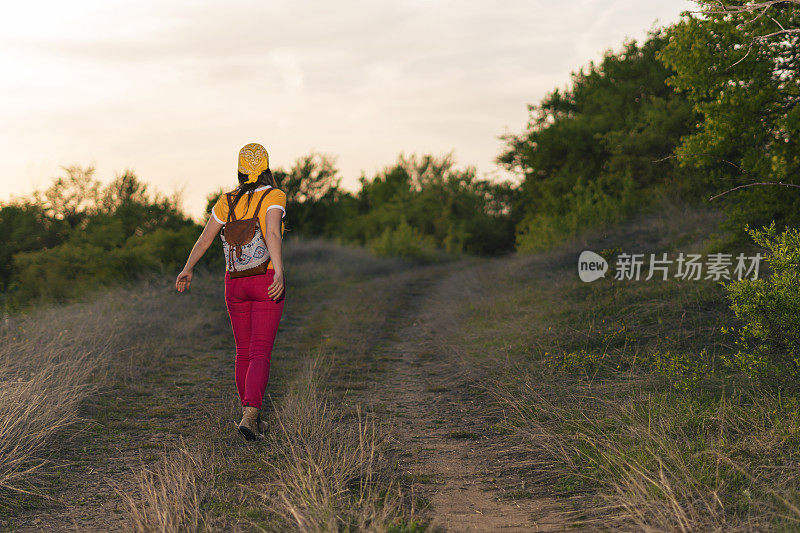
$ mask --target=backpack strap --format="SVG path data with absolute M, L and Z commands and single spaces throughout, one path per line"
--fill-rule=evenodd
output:
M 260 212 L 261 205 L 265 197 L 269 195 L 269 193 L 273 191 L 275 187 L 268 189 L 261 197 L 258 202 L 253 217 L 254 218 L 258 217 L 258 216 Z
M 228 210 L 228 222 L 237 220 L 235 213 L 235 205 L 232 199 L 233 193 L 226 193 L 227 200 L 229 209 Z M 262 202 L 267 195 L 275 189 L 272 187 L 263 194 L 259 200 L 254 213 L 254 217 L 258 216 Z

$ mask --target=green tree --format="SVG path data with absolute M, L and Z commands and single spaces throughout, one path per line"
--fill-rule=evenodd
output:
M 515 208 L 521 211 L 517 242 L 519 248 L 525 250 L 547 247 L 584 229 L 616 221 L 650 206 L 660 191 L 679 196 L 702 189 L 703 184 L 696 174 L 678 169 L 671 155 L 680 138 L 692 131 L 696 121 L 690 102 L 666 84 L 666 79 L 673 73 L 655 58 L 668 41 L 663 30 L 654 30 L 641 45 L 634 41 L 627 42 L 619 52 L 607 52 L 599 64 L 592 63 L 572 76 L 572 86 L 566 90 L 555 89 L 537 105 L 529 105 L 529 122 L 522 134 L 502 136 L 507 146 L 497 161 L 522 178 L 521 195 Z
M 0 207 L 0 230 L 5 229 L 2 239 L 7 239 L 0 253 L 0 271 L 6 304 L 18 307 L 44 300 L 71 298 L 92 287 L 134 278 L 148 271 L 171 271 L 180 267 L 202 228 L 184 214 L 177 199 L 149 193 L 147 186 L 131 171 L 127 171 L 105 186 L 93 178 L 93 168 L 66 167 L 67 175 L 55 179 L 52 185 L 43 192 L 34 192 L 33 199 Z M 221 253 L 215 257 L 206 255 L 203 260 L 205 264 L 222 264 Z
M 87 217 L 97 212 L 100 206 L 101 184 L 98 180 L 94 178 L 95 168 L 91 166 L 83 168 L 77 165 L 61 167 L 65 175 L 55 178 L 52 184 L 43 191 L 37 191 L 33 193 L 33 203 L 41 207 L 47 215 L 53 218 L 67 222 L 72 229 L 78 227 L 86 221 Z
M 357 213 L 344 228 L 349 239 L 366 244 L 378 239 L 385 239 L 387 228 L 393 231 L 407 225 L 424 235 L 432 237 L 434 245 L 451 253 L 498 254 L 513 249 L 513 230 L 514 222 L 511 205 L 515 199 L 515 187 L 509 182 L 500 183 L 477 179 L 475 167 L 457 168 L 451 154 L 439 157 L 430 154 L 405 156 L 401 154 L 395 164 L 387 167 L 370 180 L 363 175 L 360 180 L 361 187 L 357 195 Z M 406 236 L 414 234 L 404 229 L 401 234 Z
M 746 279 L 727 283 L 726 288 L 731 307 L 739 323 L 730 330 L 736 334 L 737 352 L 728 358 L 733 366 L 753 378 L 797 389 L 800 376 L 800 276 L 800 229 L 789 228 L 779 233 L 774 223 L 757 231 L 745 228 L 757 244 L 767 250 L 765 259 L 770 271 L 768 278 Z
M 667 82 L 687 96 L 702 119 L 698 128 L 685 138 L 675 152 L 684 168 L 700 168 L 710 176 L 718 193 L 743 184 L 766 181 L 800 184 L 800 106 L 800 48 L 799 44 L 800 6 L 789 3 L 765 3 L 761 8 L 744 2 L 726 2 L 704 5 L 699 13 L 687 13 L 669 32 L 669 43 L 659 54 L 660 59 L 676 72 Z M 747 237 L 742 227 L 767 225 L 774 220 L 779 228 L 797 224 L 800 220 L 800 190 L 774 186 L 745 188 L 720 199 L 728 214 L 727 226 L 741 239 Z
M 19 200 L 0 206 L 0 292 L 5 291 L 13 275 L 13 258 L 16 253 L 50 248 L 63 242 L 67 237 L 70 227 L 67 221 L 51 217 L 41 206 L 29 201 Z
M 277 169 L 273 174 L 279 186 L 287 195 L 287 215 L 286 231 L 295 230 L 307 236 L 333 235 L 340 236 L 338 229 L 352 211 L 352 195 L 340 187 L 341 179 L 333 157 L 319 153 L 312 153 L 297 159 L 289 170 Z

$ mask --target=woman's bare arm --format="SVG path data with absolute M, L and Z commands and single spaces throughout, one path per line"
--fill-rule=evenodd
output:
M 276 299 L 280 297 L 284 290 L 284 273 L 282 261 L 282 243 L 281 226 L 282 210 L 278 209 L 268 209 L 266 215 L 266 242 L 270 257 L 275 272 L 273 281 L 268 290 L 268 294 L 272 299 Z
M 176 280 L 176 289 L 181 293 L 190 286 L 193 275 L 193 268 L 211 245 L 219 232 L 223 225 L 216 221 L 214 217 L 210 216 L 204 230 L 198 238 L 189 255 L 186 264 Z

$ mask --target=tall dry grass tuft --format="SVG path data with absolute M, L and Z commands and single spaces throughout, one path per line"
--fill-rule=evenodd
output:
M 138 494 L 131 494 L 127 485 L 114 488 L 126 506 L 127 526 L 130 530 L 142 533 L 160 532 L 167 533 L 191 531 L 198 531 L 206 522 L 205 515 L 201 508 L 201 504 L 209 489 L 209 485 L 201 480 L 208 467 L 208 460 L 203 451 L 182 442 L 176 450 L 164 452 L 159 460 L 152 466 L 143 465 L 133 470 L 133 481 Z
M 53 437 L 81 420 L 80 407 L 86 399 L 100 390 L 114 377 L 131 378 L 144 358 L 181 344 L 209 320 L 197 296 L 182 299 L 163 296 L 170 289 L 168 281 L 145 280 L 134 285 L 91 294 L 81 301 L 65 305 L 52 305 L 5 319 L 0 330 L 0 475 L 0 506 L 11 506 L 22 492 L 48 497 L 41 489 L 37 475 L 44 467 L 53 465 Z
M 279 531 L 389 531 L 393 525 L 409 524 L 402 495 L 392 480 L 396 474 L 386 449 L 387 435 L 371 416 L 365 414 L 357 407 L 351 412 L 331 399 L 323 386 L 329 369 L 327 356 L 312 357 L 288 388 L 274 414 L 269 417 L 270 429 L 265 439 L 249 443 L 242 450 L 239 436 L 232 431 L 220 448 L 197 442 L 173 452 L 164 452 L 155 467 L 140 465 L 134 475 L 137 491 L 130 493 L 118 488 L 126 503 L 126 520 L 129 527 L 137 532 L 172 531 L 189 531 L 220 526 L 219 518 L 208 515 L 209 501 L 224 502 L 241 509 L 235 521 L 226 523 L 225 527 Z M 227 483 L 213 484 L 212 470 L 230 479 L 245 475 L 250 479 L 233 490 Z M 258 469 L 256 482 L 242 468 Z M 222 427 L 208 427 L 208 431 L 220 432 Z M 219 416 L 225 418 L 224 408 L 220 405 Z M 249 497 L 236 493 L 241 488 Z
M 34 459 L 44 450 L 47 443 L 57 432 L 74 422 L 78 403 L 91 389 L 89 378 L 94 367 L 93 362 L 84 357 L 71 362 L 66 362 L 46 367 L 39 371 L 31 371 L 24 375 L 4 369 L 0 391 L 0 488 L 5 489 L 0 495 L 0 502 L 5 502 L 14 492 L 29 493 L 33 491 L 29 481 L 46 462 L 42 459 Z
M 387 435 L 371 416 L 366 415 L 357 408 L 352 414 L 330 401 L 322 385 L 328 372 L 329 359 L 322 355 L 318 355 L 310 361 L 283 400 L 274 417 L 274 429 L 265 447 L 274 453 L 274 457 L 264 456 L 264 464 L 277 475 L 263 496 L 268 509 L 280 515 L 288 529 L 303 531 L 384 531 L 403 520 L 402 499 L 399 491 L 393 484 L 392 464 L 385 451 Z
M 580 394 L 576 392 L 553 394 L 551 383 L 526 375 L 516 381 L 507 379 L 496 381 L 488 388 L 506 411 L 508 427 L 523 441 L 538 471 L 547 472 L 546 483 L 568 493 L 576 489 L 569 482 L 575 480 L 587 499 L 582 506 L 580 521 L 595 527 L 640 531 L 747 531 L 797 528 L 800 523 L 800 496 L 796 489 L 797 463 L 786 453 L 791 446 L 772 428 L 768 413 L 775 410 L 778 402 L 764 394 L 746 410 L 724 398 L 707 413 L 699 412 L 693 399 L 671 394 L 656 397 L 631 389 L 624 397 L 604 398 L 601 390 Z

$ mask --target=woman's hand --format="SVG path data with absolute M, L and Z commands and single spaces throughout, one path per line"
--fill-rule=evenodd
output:
M 178 276 L 176 280 L 176 289 L 180 292 L 184 292 L 184 290 L 189 288 L 190 286 L 193 275 L 193 271 L 190 269 L 184 269 Z
M 272 283 L 268 289 L 268 295 L 271 299 L 276 300 L 283 294 L 284 290 L 284 277 L 282 272 L 275 272 Z

